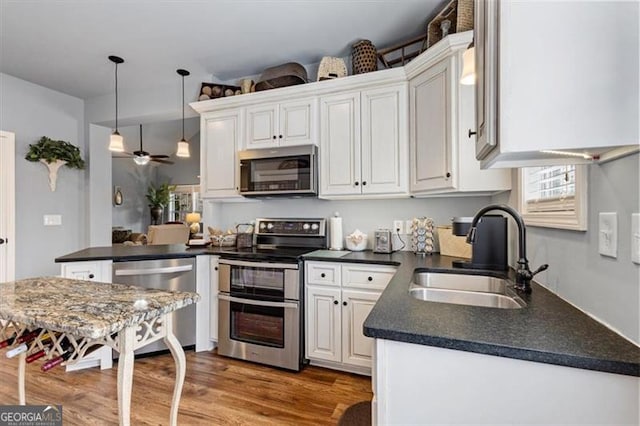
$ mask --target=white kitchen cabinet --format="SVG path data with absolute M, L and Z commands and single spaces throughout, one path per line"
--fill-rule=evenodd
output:
M 242 138 L 242 126 L 244 109 L 239 108 L 235 109 L 202 113 L 201 118 L 201 139 L 200 144 L 201 150 L 200 185 L 202 198 L 225 199 L 239 198 L 239 162 L 237 154 Z
M 103 260 L 101 261 L 89 261 L 67 262 L 61 263 L 61 277 L 80 280 L 95 281 L 101 283 L 112 283 L 112 260 Z M 98 366 L 102 369 L 108 369 L 112 368 L 112 349 L 107 346 L 103 346 L 85 357 L 80 361 L 72 365 L 66 366 L 66 371 L 75 371 L 94 367 Z
M 210 256 L 209 265 L 210 272 L 209 283 L 209 304 L 210 308 L 209 313 L 209 339 L 215 347 L 218 341 L 218 303 L 219 281 L 219 260 L 218 256 Z
M 246 108 L 246 149 L 266 148 L 273 147 L 312 144 L 317 144 L 317 98 L 313 97 L 288 102 L 268 104 L 258 104 Z
M 305 262 L 305 307 L 306 355 L 312 364 L 337 369 L 370 375 L 373 349 L 373 340 L 363 335 L 363 324 L 380 295 L 395 273 L 396 268 L 391 266 L 326 262 Z
M 509 169 L 481 170 L 480 165 L 473 155 L 474 141 L 472 136 L 468 134 L 468 129 L 474 128 L 474 91 L 472 87 L 459 84 L 459 77 L 462 67 L 462 54 L 474 36 L 470 31 L 449 36 L 410 63 L 406 68 L 409 79 L 409 94 L 410 186 L 411 194 L 415 196 L 444 195 L 474 195 L 489 194 L 511 189 L 511 177 Z
M 601 161 L 639 150 L 639 83 L 638 76 L 639 50 L 637 4 L 632 2 L 529 2 L 475 0 L 476 105 L 477 125 L 473 130 L 477 131 L 476 155 L 483 167 L 510 167 L 591 162 L 583 158 L 540 152 L 544 150 L 587 152 L 600 155 Z M 540 22 L 551 31 L 540 31 Z M 593 31 L 595 22 L 600 31 Z
M 408 195 L 407 85 L 403 83 L 385 87 L 322 97 L 320 109 L 320 179 L 321 185 L 319 197 L 324 198 L 352 198 L 356 196 L 382 197 Z

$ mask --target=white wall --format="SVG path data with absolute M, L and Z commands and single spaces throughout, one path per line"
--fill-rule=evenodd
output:
M 549 270 L 535 277 L 537 281 L 562 297 L 640 345 L 640 266 L 630 261 L 630 250 L 632 241 L 631 230 L 631 214 L 640 212 L 639 166 L 640 155 L 634 155 L 600 165 L 588 166 L 588 231 L 581 232 L 535 227 L 527 227 L 527 253 L 532 270 L 545 263 L 549 264 Z M 598 252 L 598 212 L 618 212 L 618 255 L 617 259 L 601 256 Z M 493 197 L 494 202 L 517 205 L 514 190 L 512 194 Z M 512 246 L 515 241 L 511 231 Z
M 48 183 L 48 171 L 44 165 L 24 160 L 29 144 L 35 143 L 43 136 L 64 140 L 78 146 L 85 157 L 84 104 L 82 100 L 0 73 L 0 129 L 16 133 L 16 279 L 32 276 L 59 274 L 59 268 L 54 262 L 54 258 L 80 249 L 87 245 L 85 209 L 86 186 L 85 181 L 85 171 L 63 167 L 59 170 L 56 191 L 51 193 Z M 43 214 L 58 214 L 62 216 L 62 226 L 44 227 Z
M 330 218 L 336 210 L 343 218 L 343 232 L 345 236 L 353 232 L 356 228 L 369 235 L 370 249 L 374 231 L 379 228 L 392 228 L 394 219 L 406 220 L 424 216 L 433 218 L 438 225 L 451 224 L 451 218 L 457 216 L 472 216 L 482 207 L 490 203 L 490 197 L 460 197 L 454 198 L 407 199 L 333 201 L 314 199 L 277 199 L 244 203 L 210 203 L 216 205 L 214 209 L 205 208 L 203 218 L 205 226 L 212 226 L 222 229 L 232 228 L 238 223 L 245 223 L 260 217 L 273 217 Z M 408 249 L 411 243 L 404 238 Z

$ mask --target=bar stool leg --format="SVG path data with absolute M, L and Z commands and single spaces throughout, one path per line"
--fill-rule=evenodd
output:
M 24 352 L 19 355 L 18 383 L 18 391 L 19 405 L 26 405 L 25 385 L 26 365 L 26 352 Z
M 172 319 L 171 314 L 165 314 L 163 321 L 166 333 L 164 340 L 165 343 L 168 347 L 174 359 L 176 368 L 176 376 L 170 414 L 170 426 L 176 426 L 181 393 L 185 378 L 186 368 L 186 360 L 184 352 L 179 342 L 173 333 L 172 328 Z
M 118 347 L 119 351 L 117 383 L 119 422 L 120 426 L 130 426 L 130 421 L 131 394 L 133 377 L 134 357 L 134 342 L 136 334 L 136 326 L 132 326 L 121 330 L 118 335 Z

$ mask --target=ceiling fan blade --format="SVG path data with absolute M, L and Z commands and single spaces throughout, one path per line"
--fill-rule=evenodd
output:
M 151 158 L 151 161 L 164 164 L 168 164 L 171 165 L 175 163 L 173 161 L 163 160 L 164 159 Z
M 162 155 L 151 155 L 149 156 L 153 159 L 158 159 L 169 158 L 169 155 L 165 155 L 161 154 Z
M 134 156 L 134 154 L 126 152 L 122 152 L 120 153 L 112 154 L 112 158 L 130 158 Z

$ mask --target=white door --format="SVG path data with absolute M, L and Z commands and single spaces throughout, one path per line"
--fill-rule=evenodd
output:
M 452 84 L 457 83 L 456 78 L 453 74 L 453 58 L 446 58 L 410 81 L 410 128 L 411 162 L 411 191 L 419 191 L 452 188 L 453 178 L 452 149 L 452 140 L 455 129 L 452 118 L 454 102 L 452 95 Z
M 10 132 L 0 131 L 0 239 L 0 282 L 11 281 L 15 279 L 15 134 Z
M 351 93 L 331 96 L 321 98 L 321 106 L 320 119 L 321 123 L 320 148 L 320 196 L 361 194 L 361 168 L 360 93 Z
M 374 340 L 363 335 L 363 324 L 379 297 L 381 293 L 374 292 L 347 290 L 342 290 L 342 362 L 345 364 L 368 367 L 372 367 L 373 344 Z
M 279 142 L 276 125 L 278 118 L 278 104 L 272 104 L 270 105 L 261 105 L 247 108 L 246 112 L 247 116 L 247 134 L 246 149 L 251 149 L 273 147 L 278 146 Z
M 237 156 L 237 146 L 240 139 L 241 123 L 241 110 L 234 110 L 221 113 L 203 115 L 201 119 L 201 134 L 203 138 L 201 142 L 201 192 L 203 197 L 240 197 L 238 193 L 239 167 Z
M 314 98 L 282 103 L 279 109 L 279 127 L 278 138 L 280 146 L 300 145 L 311 144 L 317 144 L 317 99 Z
M 391 87 L 369 90 L 362 92 L 362 146 L 361 150 L 362 164 L 362 180 L 361 185 L 363 194 L 377 194 L 408 193 L 408 148 L 407 125 L 408 116 L 407 111 L 407 86 L 405 84 Z
M 340 335 L 341 337 L 340 315 L 341 311 L 340 300 L 340 289 L 318 287 L 314 286 L 306 286 L 306 340 L 307 358 L 341 362 Z

